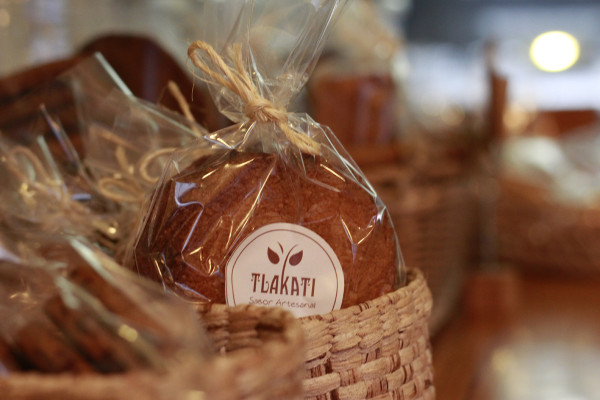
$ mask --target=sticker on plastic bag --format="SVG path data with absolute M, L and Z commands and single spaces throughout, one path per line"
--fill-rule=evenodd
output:
M 256 304 L 264 306 L 281 307 L 289 310 L 298 317 L 329 312 L 340 308 L 344 289 L 344 277 L 340 263 L 334 251 L 324 239 L 311 230 L 296 224 L 274 223 L 260 228 L 247 237 L 235 250 L 226 266 L 226 292 L 227 304 L 233 306 L 240 304 Z

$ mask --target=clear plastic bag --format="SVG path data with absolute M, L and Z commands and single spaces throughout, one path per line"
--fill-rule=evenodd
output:
M 204 128 L 196 123 L 185 120 L 183 116 L 121 92 L 114 90 L 101 101 L 83 99 L 79 102 L 84 110 L 82 122 L 85 127 L 82 138 L 85 155 L 84 163 L 94 178 L 100 192 L 105 196 L 125 207 L 129 207 L 127 212 L 137 214 L 145 195 L 154 187 L 160 176 L 167 158 L 174 149 L 190 143 L 196 138 L 204 136 L 207 132 Z
M 18 228 L 23 225 L 46 232 L 60 233 L 65 232 L 82 235 L 109 250 L 113 248 L 118 237 L 119 223 L 116 217 L 118 205 L 104 198 L 94 190 L 94 186 L 75 152 L 67 152 L 71 161 L 67 163 L 53 155 L 44 136 L 40 135 L 30 146 L 23 146 L 0 136 L 0 180 L 2 188 L 0 192 L 0 221 L 7 225 Z M 67 150 L 72 147 L 67 137 L 63 135 L 60 139 Z
M 192 309 L 181 305 L 180 299 L 163 295 L 159 288 L 124 269 L 98 249 L 80 238 L 55 236 L 24 231 L 9 231 L 11 239 L 3 243 L 20 252 L 18 259 L 0 258 L 0 318 L 4 321 L 0 329 L 0 362 L 6 373 L 29 370 L 51 373 L 117 373 L 140 369 L 167 371 L 169 367 L 185 361 L 184 356 L 199 361 L 212 354 L 208 338 Z
M 130 93 L 100 54 L 83 60 L 56 78 L 2 105 L 0 124 L 0 164 L 2 185 L 0 195 L 3 201 L 0 207 L 0 219 L 6 224 L 19 228 L 24 224 L 42 231 L 57 233 L 64 232 L 81 235 L 113 252 L 122 232 L 119 219 L 120 205 L 100 194 L 82 159 L 81 132 L 84 128 L 81 119 L 81 104 L 82 94 L 92 94 L 98 100 L 114 90 Z
M 114 90 L 100 100 L 82 98 L 80 102 L 83 112 L 82 123 L 85 128 L 82 134 L 83 149 L 85 153 L 84 164 L 92 176 L 95 189 L 105 198 L 119 205 L 118 221 L 120 226 L 118 240 L 115 246 L 115 252 L 117 259 L 121 260 L 126 247 L 131 244 L 133 229 L 139 215 L 143 203 L 158 181 L 168 158 L 175 149 L 190 143 L 195 139 L 206 134 L 206 130 L 195 122 L 186 120 L 184 116 L 118 91 Z
M 2 182 L 0 216 L 6 223 L 18 226 L 26 222 L 43 231 L 79 234 L 100 245 L 110 254 L 119 254 L 130 240 L 130 235 L 143 201 L 158 179 L 167 157 L 174 148 L 188 143 L 193 139 L 206 133 L 203 127 L 173 112 L 134 97 L 101 55 L 97 54 L 84 60 L 47 84 L 3 107 L 13 117 L 0 121 L 0 165 Z
M 82 159 L 86 171 L 89 172 L 94 189 L 105 199 L 118 205 L 119 211 L 115 217 L 118 221 L 119 227 L 114 253 L 120 258 L 123 250 L 131 240 L 131 232 L 146 196 L 153 188 L 160 176 L 167 158 L 175 148 L 188 144 L 194 139 L 206 135 L 206 129 L 194 121 L 190 113 L 184 115 L 173 112 L 159 105 L 150 103 L 134 96 L 104 61 L 98 66 L 102 58 L 97 54 L 98 63 L 76 67 L 62 78 L 73 82 L 79 118 Z M 171 93 L 181 96 L 175 84 L 171 81 L 168 87 Z M 183 110 L 187 109 L 189 105 L 180 103 Z
M 135 243 L 126 260 L 128 266 L 197 301 L 218 302 L 233 305 L 247 303 L 288 308 L 298 316 L 322 313 L 359 303 L 393 290 L 404 281 L 403 264 L 395 233 L 386 208 L 361 172 L 329 129 L 316 123 L 307 115 L 290 113 L 285 109 L 307 80 L 321 50 L 330 25 L 344 6 L 346 1 L 247 1 L 206 4 L 203 14 L 207 42 L 195 42 L 189 47 L 190 62 L 200 71 L 198 77 L 206 81 L 220 111 L 237 123 L 173 153 L 137 231 Z

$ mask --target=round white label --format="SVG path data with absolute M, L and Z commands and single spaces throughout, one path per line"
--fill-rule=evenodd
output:
M 239 244 L 227 263 L 225 279 L 227 305 L 234 306 L 240 304 L 255 304 L 263 306 L 280 307 L 290 310 L 296 317 L 326 313 L 340 308 L 344 291 L 344 277 L 340 262 L 330 245 L 316 233 L 302 226 L 288 223 L 277 223 L 264 226 L 253 232 Z

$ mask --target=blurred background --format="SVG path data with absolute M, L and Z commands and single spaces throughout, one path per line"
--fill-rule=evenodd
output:
M 309 112 L 317 121 L 329 125 L 383 198 L 394 220 L 406 264 L 424 271 L 435 300 L 431 326 L 437 392 L 440 399 L 560 399 L 579 400 L 600 398 L 600 383 L 595 379 L 600 365 L 600 132 L 598 121 L 600 90 L 600 0 L 354 0 L 341 17 L 308 84 L 294 104 L 294 109 Z M 195 93 L 190 105 L 197 118 L 213 131 L 230 123 L 218 114 L 200 83 L 194 86 L 186 66 L 187 45 L 202 35 L 198 15 L 202 12 L 203 0 L 0 0 L 0 124 L 11 117 L 2 108 L 69 68 L 94 51 L 101 51 L 133 93 L 152 102 L 163 101 L 166 81 L 176 79 L 184 94 Z
M 497 65 L 501 72 L 510 75 L 514 88 L 511 92 L 512 98 L 521 102 L 534 102 L 545 108 L 583 108 L 597 105 L 598 97 L 593 94 L 598 83 L 598 27 L 595 22 L 600 12 L 600 4 L 594 0 L 572 1 L 547 0 L 504 1 L 484 0 L 455 0 L 444 2 L 427 0 L 415 2 L 405 21 L 405 29 L 408 41 L 424 44 L 439 44 L 439 51 L 453 56 L 454 60 L 472 60 L 477 54 L 477 46 L 486 41 L 494 41 L 498 44 Z M 544 74 L 543 60 L 531 60 L 530 49 L 534 39 L 542 33 L 557 30 L 571 34 L 579 46 L 578 59 L 567 73 L 555 75 Z M 555 43 L 552 52 L 556 58 L 561 50 Z
M 381 12 L 381 19 L 391 27 L 410 45 L 405 48 L 406 63 L 397 71 L 409 77 L 406 88 L 412 102 L 429 112 L 438 111 L 451 104 L 472 109 L 480 108 L 486 99 L 485 66 L 482 57 L 484 47 L 492 41 L 496 46 L 494 67 L 509 78 L 511 83 L 508 95 L 512 111 L 533 108 L 545 110 L 580 110 L 597 108 L 599 100 L 598 57 L 597 21 L 600 13 L 600 4 L 592 0 L 567 1 L 551 0 L 457 0 L 441 1 L 377 0 L 376 4 Z M 202 28 L 195 17 L 202 8 L 202 1 L 176 0 L 167 2 L 159 0 L 139 0 L 90 2 L 67 0 L 1 0 L 0 5 L 0 75 L 6 75 L 28 66 L 67 57 L 83 45 L 99 35 L 111 32 L 125 32 L 150 36 L 183 65 L 188 43 L 199 36 Z M 542 65 L 543 60 L 532 61 L 530 51 L 533 40 L 541 33 L 558 30 L 570 34 L 578 47 L 577 61 L 561 74 L 549 74 L 543 70 L 556 67 Z M 562 50 L 550 44 L 550 54 L 557 58 Z M 520 123 L 514 116 L 511 125 Z

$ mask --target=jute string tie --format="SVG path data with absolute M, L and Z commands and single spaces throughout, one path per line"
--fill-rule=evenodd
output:
M 160 175 L 152 176 L 149 171 L 154 162 L 161 167 L 160 158 L 169 156 L 175 151 L 175 147 L 167 147 L 148 150 L 134 166 L 128 159 L 126 149 L 130 149 L 137 153 L 138 149 L 135 143 L 128 142 L 109 130 L 93 124 L 90 128 L 90 134 L 99 136 L 101 140 L 116 144 L 115 156 L 119 166 L 119 172 L 118 177 L 104 177 L 97 180 L 99 191 L 107 198 L 116 202 L 141 204 L 149 188 L 158 182 Z M 202 137 L 203 133 L 198 128 L 197 123 L 186 100 L 179 87 L 174 81 L 168 81 L 167 89 L 177 102 L 185 118 L 190 122 L 191 132 L 197 137 Z
M 126 149 L 137 151 L 134 144 L 127 142 L 111 131 L 103 127 L 96 125 L 92 125 L 89 129 L 91 135 L 97 136 L 103 141 L 109 143 L 113 142 L 116 147 L 115 152 L 115 156 L 119 169 L 119 173 L 113 176 L 99 178 L 97 181 L 98 189 L 102 195 L 111 200 L 120 203 L 127 203 L 140 204 L 149 189 L 158 182 L 160 175 L 151 175 L 150 170 L 155 164 L 162 168 L 160 158 L 167 157 L 176 149 L 173 147 L 167 147 L 156 149 L 152 149 L 143 154 L 137 163 L 132 163 L 128 158 Z
M 62 212 L 58 216 L 48 215 L 49 219 L 45 223 L 49 226 L 56 226 L 57 222 L 52 219 L 54 217 L 62 219 L 64 214 L 69 214 L 70 218 L 80 226 L 89 226 L 101 232 L 109 238 L 113 238 L 116 233 L 114 227 L 115 223 L 107 218 L 103 217 L 96 218 L 87 207 L 72 199 L 70 195 L 63 189 L 63 181 L 51 177 L 36 154 L 28 148 L 23 146 L 16 146 L 7 152 L 5 165 L 21 182 L 34 189 L 38 195 L 37 201 L 46 205 L 50 207 L 56 205 L 58 210 Z M 35 178 L 30 177 L 19 158 L 26 161 L 33 171 Z M 30 203 L 36 201 L 31 195 L 26 195 L 22 193 L 24 201 Z M 29 190 L 24 187 L 20 190 Z M 32 208 L 34 204 L 29 204 Z
M 310 154 L 316 154 L 320 152 L 320 145 L 307 135 L 299 132 L 290 127 L 287 112 L 281 108 L 277 108 L 273 103 L 261 96 L 244 66 L 240 44 L 233 45 L 230 49 L 230 53 L 234 66 L 230 67 L 211 45 L 202 41 L 196 41 L 188 47 L 188 55 L 193 65 L 202 71 L 207 77 L 193 75 L 207 83 L 217 83 L 239 96 L 245 104 L 244 113 L 251 121 L 275 123 L 287 137 L 289 141 L 303 151 Z M 207 57 L 202 57 L 202 53 Z

